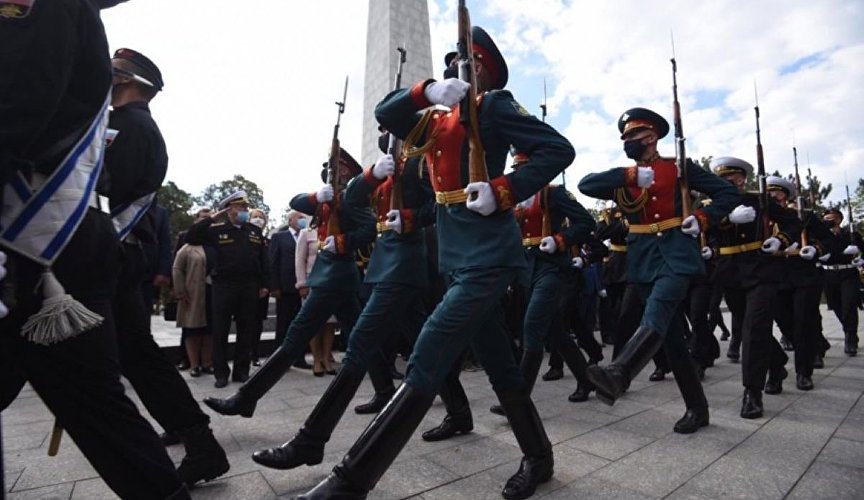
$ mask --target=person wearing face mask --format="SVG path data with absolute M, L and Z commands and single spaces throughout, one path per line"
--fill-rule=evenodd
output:
M 605 172 L 588 174 L 578 183 L 581 193 L 600 199 L 615 200 L 629 222 L 628 238 L 627 277 L 644 306 L 639 326 L 609 366 L 590 366 L 587 376 L 596 387 L 597 397 L 610 406 L 626 390 L 632 380 L 662 346 L 664 350 L 687 408 L 684 416 L 674 426 L 674 432 L 691 433 L 709 424 L 708 403 L 684 341 L 684 322 L 682 304 L 693 278 L 705 273 L 697 238 L 701 230 L 718 223 L 738 202 L 739 197 L 733 186 L 702 169 L 688 159 L 684 161 L 690 189 L 711 195 L 714 203 L 693 211 L 683 218 L 683 205 L 690 203 L 688 190 L 686 199 L 682 199 L 682 188 L 675 158 L 660 157 L 657 149 L 659 140 L 668 134 L 669 123 L 659 114 L 644 108 L 633 108 L 622 114 L 618 121 L 618 127 L 627 157 L 637 162 L 634 166 L 614 168 Z
M 280 345 L 284 339 L 287 329 L 301 307 L 301 297 L 296 287 L 297 277 L 295 265 L 295 258 L 297 247 L 297 242 L 301 231 L 307 227 L 308 220 L 303 213 L 290 209 L 287 216 L 287 227 L 272 234 L 269 250 L 269 259 L 271 267 L 271 283 L 270 290 L 271 294 L 276 300 L 276 309 L 277 317 L 276 321 L 275 344 Z M 301 355 L 293 366 L 306 369 L 312 368 Z
M 785 368 L 788 357 L 772 333 L 774 306 L 783 274 L 785 250 L 796 249 L 802 225 L 795 212 L 769 198 L 763 213 L 758 193 L 744 192 L 746 179 L 753 174 L 753 166 L 742 159 L 731 157 L 716 157 L 710 163 L 711 170 L 741 193 L 740 203 L 718 224 L 708 228 L 708 239 L 714 246 L 702 248 L 703 258 L 714 260 L 716 264 L 714 274 L 715 284 L 723 289 L 725 300 L 732 314 L 733 336 L 729 350 L 733 349 L 735 325 L 740 325 L 741 358 L 743 394 L 740 416 L 746 419 L 760 418 L 764 412 L 762 393 L 775 394 L 782 392 L 782 382 L 788 374 Z
M 28 381 L 106 484 L 122 499 L 190 499 L 154 428 L 143 418 L 125 393 L 121 378 L 137 360 L 119 346 L 129 334 L 116 329 L 112 304 L 121 267 L 121 246 L 109 215 L 101 211 L 94 189 L 105 151 L 112 74 L 107 41 L 97 8 L 119 3 L 84 0 L 3 2 L 0 22 L 0 90 L 0 192 L 9 193 L 8 185 L 17 187 L 15 198 L 0 202 L 0 246 L 5 254 L 6 277 L 0 277 L 0 299 L 8 308 L 8 315 L 0 314 L 0 410 L 14 399 L 24 382 Z M 61 300 L 77 311 L 86 308 L 87 327 L 72 329 L 61 321 L 44 325 L 46 330 L 25 335 L 29 318 L 51 318 L 50 302 Z M 21 218 L 28 193 L 38 194 L 29 221 Z M 181 473 L 187 481 L 192 463 L 184 458 Z M 41 230 L 39 239 L 29 239 L 33 226 Z M 47 239 L 45 228 L 63 228 Z M 38 241 L 53 241 L 52 247 L 40 247 Z M 138 279 L 126 285 L 140 291 Z M 40 333 L 52 333 L 50 338 L 41 337 Z
M 842 211 L 836 208 L 830 208 L 823 214 L 823 224 L 832 232 L 828 244 L 831 257 L 820 264 L 824 271 L 824 291 L 829 306 L 842 324 L 845 338 L 844 345 L 844 353 L 848 356 L 856 356 L 858 349 L 858 306 L 860 302 L 860 279 L 858 275 L 858 268 L 864 266 L 861 257 L 864 246 L 861 235 L 856 231 L 852 231 L 848 226 L 844 229 L 840 227 L 844 217 Z
M 214 386 L 219 389 L 228 385 L 229 373 L 233 382 L 245 382 L 249 377 L 251 343 L 256 329 L 256 315 L 258 300 L 269 296 L 269 265 L 265 239 L 260 228 L 252 223 L 247 196 L 244 191 L 236 191 L 219 202 L 219 211 L 191 226 L 187 234 L 187 243 L 209 245 L 216 250 L 215 266 L 212 273 L 213 309 L 212 323 L 214 342 L 213 360 L 216 380 Z M 227 356 L 228 338 L 232 317 L 235 321 L 237 330 L 234 353 L 233 370 L 229 368 Z
M 264 322 L 267 318 L 268 312 L 270 295 L 269 290 L 267 295 L 259 297 L 256 308 L 255 320 L 254 324 L 255 328 L 250 343 L 250 357 L 252 366 L 260 366 L 259 355 L 259 348 Z M 263 241 L 268 254 L 268 267 L 270 264 L 269 256 L 270 238 L 266 236 L 267 214 L 262 210 L 257 208 L 249 210 L 249 223 L 259 228 L 264 236 Z

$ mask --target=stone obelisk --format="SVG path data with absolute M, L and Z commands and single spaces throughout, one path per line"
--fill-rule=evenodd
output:
M 393 89 L 395 75 L 399 58 L 397 47 L 404 47 L 407 51 L 406 63 L 403 67 L 402 78 L 402 87 L 407 87 L 419 81 L 433 77 L 429 19 L 427 0 L 369 0 L 367 28 L 362 149 L 361 163 L 365 166 L 371 165 L 381 153 L 377 145 L 378 132 L 374 112 L 375 105 Z

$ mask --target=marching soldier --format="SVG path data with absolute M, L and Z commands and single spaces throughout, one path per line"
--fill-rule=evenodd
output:
M 0 184 L 3 201 L 0 216 L 0 246 L 6 255 L 5 277 L 0 276 L 0 301 L 8 307 L 8 317 L 0 311 L 0 359 L 1 409 L 6 407 L 28 381 L 108 486 L 122 499 L 190 499 L 156 432 L 126 396 L 120 376 L 112 303 L 120 267 L 120 246 L 109 216 L 100 212 L 94 188 L 102 166 L 112 77 L 108 46 L 98 9 L 113 6 L 118 1 L 57 0 L 48 2 L 3 2 L 0 24 L 0 106 Z
M 360 276 L 355 260 L 355 254 L 358 249 L 367 246 L 375 237 L 375 220 L 368 206 L 354 206 L 345 200 L 345 182 L 340 182 L 335 191 L 331 184 L 325 184 L 317 192 L 297 194 L 290 202 L 291 208 L 314 217 L 310 227 L 316 229 L 319 252 L 308 279 L 309 291 L 305 301 L 289 327 L 282 344 L 235 394 L 225 399 L 209 397 L 203 401 L 213 410 L 224 415 L 240 415 L 247 418 L 253 415 L 257 402 L 281 379 L 285 372 L 304 352 L 309 340 L 319 332 L 331 315 L 335 315 L 346 335 L 350 334 L 361 310 L 357 294 L 360 283 Z M 362 172 L 362 167 L 343 149 L 339 154 L 338 179 L 348 179 Z M 322 180 L 327 181 L 326 167 L 322 172 Z M 334 232 L 330 231 L 332 217 Z
M 455 360 L 470 343 L 488 375 L 524 455 L 519 471 L 507 483 L 502 494 L 507 499 L 530 497 L 538 485 L 551 479 L 553 466 L 552 448 L 500 326 L 501 298 L 517 273 L 525 267 L 520 235 L 512 211 L 514 204 L 540 190 L 573 160 L 573 148 L 565 138 L 526 111 L 503 89 L 508 79 L 507 65 L 491 38 L 482 28 L 472 27 L 473 45 L 465 48 L 474 53 L 478 98 L 477 107 L 481 139 L 490 181 L 469 181 L 465 126 L 461 125 L 458 105 L 472 85 L 455 77 L 456 64 L 447 69 L 444 81 L 426 80 L 406 89 L 392 92 L 376 107 L 376 117 L 383 127 L 400 137 L 416 136 L 427 143 L 421 147 L 437 201 L 436 224 L 439 237 L 439 270 L 450 275 L 450 285 L 441 303 L 424 324 L 409 362 L 405 380 L 385 408 L 379 413 L 327 479 L 300 498 L 365 498 L 402 449 L 433 402 L 442 381 Z M 505 161 L 510 145 L 529 154 L 530 160 L 517 171 L 504 176 Z M 451 111 L 429 110 L 422 120 L 419 111 L 436 104 L 451 107 Z
M 784 367 L 788 357 L 772 334 L 773 305 L 782 273 L 782 260 L 773 255 L 790 246 L 797 237 L 801 225 L 795 213 L 770 200 L 762 213 L 758 194 L 743 192 L 745 181 L 753 172 L 753 166 L 741 159 L 730 157 L 719 157 L 712 160 L 711 167 L 714 172 L 725 179 L 742 193 L 741 203 L 721 223 L 710 230 L 718 248 L 710 250 L 716 259 L 715 280 L 723 288 L 726 302 L 733 316 L 733 333 L 735 323 L 740 322 L 743 351 L 741 358 L 744 391 L 740 416 L 747 419 L 760 418 L 763 414 L 762 391 L 768 394 L 782 393 L 782 380 L 788 375 Z M 771 222 L 772 228 L 763 228 L 766 220 Z
M 825 280 L 824 289 L 829 308 L 833 310 L 843 327 L 845 337 L 844 352 L 847 356 L 856 356 L 858 347 L 858 313 L 857 308 L 860 302 L 860 281 L 856 264 L 861 262 L 860 257 L 864 245 L 861 235 L 850 227 L 845 230 L 840 228 L 843 218 L 843 212 L 836 208 L 830 208 L 824 213 L 823 220 L 833 235 L 827 244 L 832 257 L 821 263 L 821 267 L 825 270 Z
M 616 341 L 616 335 L 618 331 L 618 321 L 621 310 L 621 305 L 626 285 L 626 267 L 627 237 L 626 219 L 613 201 L 607 201 L 607 205 L 602 214 L 602 218 L 598 223 L 595 231 L 597 239 L 603 241 L 609 240 L 608 246 L 609 254 L 603 261 L 603 282 L 608 295 L 600 301 L 600 318 L 601 338 L 604 344 L 614 345 Z
M 583 194 L 602 199 L 615 199 L 629 219 L 627 275 L 645 306 L 639 327 L 615 359 L 607 367 L 591 366 L 588 370 L 589 379 L 597 386 L 597 395 L 604 403 L 611 404 L 624 392 L 633 378 L 662 346 L 668 358 L 687 407 L 685 415 L 675 424 L 674 431 L 681 433 L 692 433 L 709 423 L 708 403 L 684 342 L 684 320 L 680 308 L 693 277 L 705 272 L 695 237 L 703 229 L 717 223 L 739 200 L 734 188 L 687 160 L 686 165 L 690 188 L 710 195 L 714 201 L 710 206 L 700 208 L 685 218 L 681 217 L 683 205 L 690 199 L 682 199 L 675 159 L 661 157 L 657 151 L 657 141 L 668 133 L 669 125 L 664 118 L 652 111 L 642 108 L 633 108 L 622 115 L 617 123 L 627 156 L 637 162 L 635 166 L 612 169 L 606 172 L 587 175 L 578 185 Z

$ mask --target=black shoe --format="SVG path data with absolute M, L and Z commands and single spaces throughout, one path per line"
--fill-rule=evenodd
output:
M 563 378 L 563 370 L 560 368 L 550 367 L 548 371 L 541 376 L 544 381 L 551 381 L 558 380 Z
M 619 367 L 613 364 L 606 367 L 601 367 L 597 365 L 592 365 L 587 368 L 587 376 L 589 380 L 596 388 L 596 395 L 599 400 L 605 404 L 612 406 L 617 398 L 621 396 L 629 383 Z
M 167 447 L 167 446 L 171 446 L 179 444 L 182 442 L 180 436 L 176 434 L 178 433 L 166 431 L 159 435 L 163 445 Z
M 326 479 L 317 485 L 311 490 L 294 498 L 297 500 L 364 500 L 367 498 L 368 490 L 362 487 L 355 485 L 347 480 L 340 477 L 337 471 L 330 473 Z
M 183 441 L 187 453 L 176 470 L 182 482 L 190 488 L 199 481 L 207 481 L 217 478 L 229 470 L 230 466 L 223 448 L 219 444 L 214 437 L 210 428 L 206 424 L 184 431 L 178 431 Z
M 596 365 L 605 358 L 604 357 L 601 353 L 598 357 L 589 357 L 588 361 L 587 362 L 588 365 Z
M 224 399 L 212 397 L 208 397 L 203 400 L 205 404 L 214 411 L 222 415 L 232 416 L 233 415 L 239 415 L 246 418 L 252 417 L 255 410 L 257 401 L 253 399 L 248 399 L 244 397 L 242 392 L 238 392 L 228 398 Z
M 816 369 L 823 369 L 824 367 L 824 356 L 822 355 L 816 355 L 813 364 L 813 368 Z
M 441 424 L 427 431 L 422 434 L 422 439 L 429 442 L 445 440 L 457 435 L 468 434 L 473 430 L 473 423 L 471 417 L 458 417 L 454 418 L 447 414 Z
M 700 428 L 709 425 L 709 413 L 707 407 L 703 407 L 699 408 L 688 408 L 683 417 L 677 421 L 673 429 L 675 433 L 686 434 L 695 433 Z
M 202 368 L 202 372 L 205 374 L 215 374 L 215 368 L 211 365 L 211 366 Z
M 765 394 L 775 395 L 782 393 L 782 382 L 788 375 L 788 371 L 784 367 L 774 370 L 769 370 L 769 374 L 764 389 Z
M 761 391 L 755 389 L 745 388 L 740 415 L 742 418 L 751 419 L 761 418 L 764 412 Z
M 376 414 L 383 409 L 395 393 L 395 389 L 382 394 L 376 393 L 369 402 L 355 406 L 354 411 L 358 414 Z
M 740 352 L 738 349 L 734 350 L 730 348 L 727 352 L 726 356 L 729 359 L 734 363 L 737 363 L 740 359 Z
M 792 343 L 784 336 L 785 337 L 781 337 L 780 342 L 781 346 L 784 351 L 794 351 L 794 347 Z
M 299 369 L 305 369 L 307 370 L 312 368 L 312 367 L 305 359 L 305 357 L 301 357 L 296 361 L 294 362 L 292 366 Z
M 518 500 L 528 498 L 534 494 L 538 485 L 548 482 L 552 478 L 554 467 L 554 461 L 552 453 L 542 457 L 523 457 L 518 472 L 508 479 L 502 492 L 502 496 L 508 500 Z
M 177 370 L 182 371 L 184 371 L 190 368 L 190 363 L 186 360 L 182 361 L 176 365 Z
M 696 369 L 697 375 L 700 381 L 704 381 L 706 372 L 706 368 L 704 366 L 698 365 L 697 364 Z
M 665 374 L 666 372 L 660 368 L 656 368 L 653 373 L 649 376 L 649 381 L 655 382 L 657 381 L 661 381 L 665 380 Z
M 269 468 L 283 470 L 292 469 L 304 465 L 315 465 L 319 464 L 323 461 L 324 451 L 324 443 L 316 442 L 303 436 L 301 432 L 290 441 L 277 448 L 273 448 L 257 451 L 252 455 L 252 459 L 257 463 Z
M 223 388 L 227 386 L 228 382 L 227 378 L 217 378 L 214 384 L 214 387 L 219 388 Z
M 720 341 L 727 341 L 730 337 L 730 333 L 727 331 L 723 331 L 721 334 Z
M 333 376 L 337 375 L 337 371 L 334 369 L 330 369 L 332 370 L 327 370 L 326 369 L 325 374 L 332 376 Z
M 568 401 L 573 402 L 583 402 L 589 399 L 590 392 L 594 390 L 594 387 L 588 382 L 583 383 L 577 383 L 577 389 L 568 397 Z
M 261 366 L 261 362 L 259 358 L 254 358 L 251 363 L 253 367 L 254 366 L 257 367 Z
M 801 374 L 797 374 L 796 379 L 796 387 L 800 390 L 805 391 L 809 391 L 813 389 L 814 385 L 810 376 L 805 375 Z
M 203 370 L 201 366 L 195 366 L 197 367 L 192 368 L 189 373 L 190 377 L 196 378 L 201 376 L 203 372 Z
M 501 405 L 494 405 L 490 407 L 490 412 L 497 415 L 506 417 L 506 413 Z
M 395 366 L 391 366 L 390 370 L 390 374 L 394 381 L 395 380 L 403 380 L 405 375 L 398 371 L 398 370 Z
M 245 383 L 249 378 L 249 377 L 248 373 L 234 373 L 231 378 L 232 382 Z
M 857 343 L 853 343 L 849 341 L 845 342 L 844 351 L 845 354 L 850 357 L 854 357 L 857 356 Z

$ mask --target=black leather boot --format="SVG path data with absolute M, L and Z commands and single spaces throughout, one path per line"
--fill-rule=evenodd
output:
M 371 400 L 365 403 L 355 406 L 354 410 L 356 414 L 375 414 L 382 410 L 395 393 L 395 389 L 390 391 L 382 393 L 376 392 L 373 396 Z
M 764 389 L 765 394 L 775 395 L 782 393 L 782 381 L 789 375 L 785 367 L 779 367 L 769 370 L 768 377 Z
M 815 387 L 810 376 L 802 374 L 797 374 L 796 379 L 796 386 L 799 390 L 806 391 L 812 390 Z
M 588 380 L 587 373 L 587 369 L 590 363 L 586 361 L 581 351 L 573 338 L 568 335 L 560 335 L 555 338 L 555 344 L 564 362 L 573 374 L 577 381 L 577 389 L 567 398 L 571 402 L 585 402 L 589 397 L 590 392 L 594 390 L 593 384 Z
M 255 452 L 252 457 L 255 462 L 270 468 L 285 470 L 295 468 L 302 465 L 314 465 L 322 463 L 325 445 L 329 440 L 333 431 L 343 415 L 363 379 L 363 371 L 346 364 L 337 374 L 324 393 L 300 430 L 291 440 L 276 448 L 271 448 Z
M 528 395 L 532 392 L 534 386 L 543 360 L 543 351 L 526 351 L 523 352 L 520 364 L 520 371 L 525 379 Z M 506 416 L 505 411 L 501 405 L 494 405 L 490 408 L 490 412 L 502 416 Z
M 665 380 L 665 378 L 666 372 L 661 368 L 657 367 L 652 373 L 649 377 L 649 381 L 661 381 Z
M 374 388 L 375 392 L 371 400 L 366 403 L 355 406 L 354 411 L 358 414 L 375 414 L 379 412 L 395 393 L 395 388 L 390 371 L 391 364 L 380 355 L 372 358 L 369 363 L 368 374 Z
M 699 430 L 699 428 L 709 425 L 709 411 L 707 406 L 703 407 L 695 408 L 688 408 L 686 411 L 684 416 L 676 422 L 673 429 L 675 433 L 687 434 L 694 433 Z
M 631 338 L 623 347 L 619 355 L 606 368 L 595 365 L 588 366 L 587 375 L 590 382 L 595 385 L 597 397 L 606 404 L 611 406 L 618 397 L 626 390 L 634 376 L 638 374 L 660 348 L 663 342 L 663 336 L 658 332 L 646 326 L 640 326 Z
M 200 480 L 208 481 L 217 478 L 229 470 L 230 466 L 224 450 L 216 440 L 207 424 L 202 424 L 191 428 L 176 431 L 181 438 L 185 447 L 186 453 L 177 469 L 178 474 L 182 482 L 190 488 Z
M 418 426 L 434 400 L 436 394 L 416 389 L 407 384 L 403 383 L 383 411 L 376 416 L 328 477 L 311 490 L 296 499 L 301 500 L 323 500 L 328 499 L 363 500 L 393 462 Z
M 440 425 L 423 433 L 422 438 L 426 441 L 436 441 L 445 440 L 456 435 L 470 433 L 473 429 L 473 420 L 469 402 L 458 377 L 461 365 L 460 358 L 457 365 L 453 367 L 441 386 L 438 394 L 445 406 L 447 414 Z
M 740 359 L 740 348 L 741 340 L 740 335 L 733 335 L 729 343 L 727 352 L 726 356 L 733 362 L 738 362 Z
M 285 348 L 280 346 L 267 360 L 238 390 L 235 394 L 226 399 L 210 397 L 204 399 L 204 403 L 214 411 L 223 415 L 239 415 L 248 418 L 253 416 L 257 402 L 265 394 L 283 377 L 294 361 Z
M 473 429 L 473 420 L 469 414 L 466 419 L 464 416 L 454 416 L 447 414 L 441 424 L 427 431 L 422 434 L 422 439 L 431 442 L 445 440 L 457 435 L 466 434 L 470 433 Z
M 754 419 L 763 417 L 764 409 L 762 399 L 762 395 L 760 390 L 747 387 L 744 392 L 740 417 L 747 419 Z
M 537 486 L 550 480 L 553 474 L 554 466 L 554 461 L 552 449 L 541 420 L 528 392 L 524 389 L 495 391 L 504 410 L 523 455 L 520 467 L 516 474 L 509 478 L 502 492 L 502 496 L 507 500 L 523 499 L 533 495 Z
M 592 384 L 586 380 L 585 382 L 581 382 L 581 381 L 577 383 L 577 389 L 568 397 L 568 401 L 573 402 L 583 402 L 589 399 L 590 392 L 594 390 L 594 388 Z

